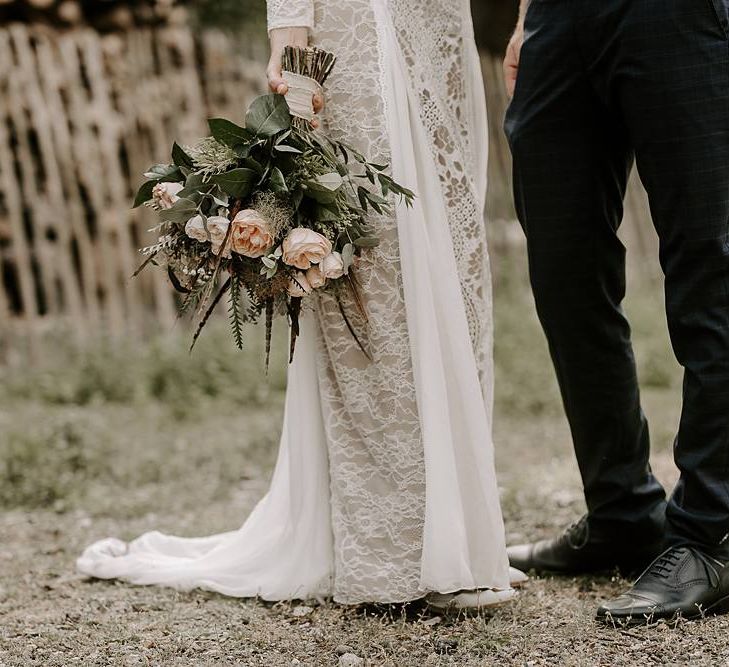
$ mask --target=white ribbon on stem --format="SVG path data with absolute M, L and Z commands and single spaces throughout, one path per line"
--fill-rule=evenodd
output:
M 288 87 L 288 91 L 286 98 L 291 114 L 296 117 L 309 121 L 313 120 L 315 116 L 313 101 L 314 94 L 322 94 L 323 88 L 315 79 L 287 71 L 283 71 L 282 76 Z

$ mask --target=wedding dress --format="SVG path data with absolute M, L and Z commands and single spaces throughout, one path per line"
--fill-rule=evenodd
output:
M 91 545 L 78 561 L 78 570 L 89 575 L 186 589 L 201 588 L 239 597 L 258 596 L 268 600 L 330 596 L 342 603 L 411 601 L 429 593 L 479 589 L 509 590 L 510 580 L 491 441 L 492 367 L 492 315 L 491 288 L 483 216 L 487 171 L 487 121 L 483 89 L 468 0 L 268 0 L 269 28 L 308 26 L 312 43 L 335 53 L 339 61 L 326 87 L 325 131 L 357 147 L 375 163 L 391 163 L 394 178 L 417 193 L 415 205 L 372 220 L 383 243 L 365 254 L 356 268 L 368 316 L 365 339 L 373 361 L 366 359 L 347 329 L 335 302 L 324 293 L 305 320 L 289 379 L 280 452 L 270 490 L 239 530 L 194 540 L 150 532 L 128 544 L 112 539 Z

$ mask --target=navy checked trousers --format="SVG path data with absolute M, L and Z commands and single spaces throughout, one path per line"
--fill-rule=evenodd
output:
M 515 95 L 507 114 L 506 127 L 514 158 L 515 202 L 528 242 L 530 275 L 538 312 L 550 347 L 572 433 L 592 527 L 636 536 L 665 519 L 668 543 L 689 542 L 729 556 L 729 236 L 729 16 L 723 0 L 532 0 L 526 19 L 526 34 Z M 665 276 L 667 319 L 676 357 L 685 370 L 683 410 L 674 454 L 682 476 L 666 508 L 664 491 L 649 469 L 649 432 L 641 407 L 629 326 L 620 307 L 625 295 L 625 250 L 616 233 L 621 222 L 626 184 L 634 161 L 648 192 L 653 220 L 660 239 L 660 260 Z

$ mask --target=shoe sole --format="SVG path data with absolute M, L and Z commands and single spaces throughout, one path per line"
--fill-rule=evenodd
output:
M 698 620 L 707 617 L 711 617 L 729 613 L 729 594 L 702 611 L 698 610 L 689 614 L 687 613 L 679 612 L 669 615 L 662 615 L 659 613 L 655 613 L 648 616 L 635 616 L 617 617 L 610 614 L 596 616 L 597 621 L 608 626 L 613 625 L 619 627 L 632 627 L 649 625 L 654 622 L 661 621 L 665 621 L 669 623 L 674 623 L 681 619 L 690 620 Z

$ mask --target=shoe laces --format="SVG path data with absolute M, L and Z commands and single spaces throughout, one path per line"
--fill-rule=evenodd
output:
M 712 586 L 717 587 L 720 580 L 720 576 L 716 566 L 718 563 L 697 549 L 684 545 L 671 547 L 658 557 L 645 573 L 649 576 L 653 576 L 662 579 L 668 579 L 678 566 L 683 560 L 687 551 L 703 564 L 705 570 L 708 578 Z
M 584 515 L 578 520 L 574 522 L 565 530 L 564 537 L 571 548 L 576 549 L 581 549 L 586 545 L 589 539 L 589 532 L 588 515 Z
M 659 578 L 665 579 L 669 577 L 683 558 L 684 549 L 671 548 L 659 556 L 649 569 L 649 573 Z

